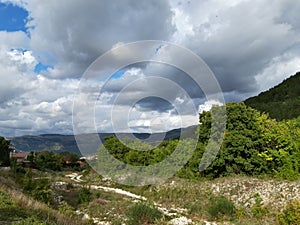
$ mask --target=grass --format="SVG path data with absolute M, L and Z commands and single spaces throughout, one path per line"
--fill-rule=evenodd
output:
M 163 216 L 163 215 L 155 206 L 147 204 L 148 203 L 137 203 L 128 210 L 127 214 L 128 218 L 127 223 L 129 225 L 134 225 L 153 224 L 159 221 Z
M 225 197 L 223 196 L 216 196 L 218 197 L 213 197 L 210 201 L 210 203 L 207 208 L 207 212 L 209 213 L 212 218 L 212 219 L 229 218 L 229 219 L 233 218 L 234 215 L 236 210 L 234 205 L 233 202 L 232 202 Z
M 5 222 L 5 224 L 40 224 L 45 224 L 50 225 L 54 224 L 63 225 L 72 224 L 76 225 L 78 224 L 82 224 L 80 220 L 75 220 L 63 214 L 58 211 L 51 208 L 47 205 L 36 200 L 24 194 L 16 188 L 10 188 L 13 187 L 17 187 L 17 186 L 12 179 L 6 178 L 0 176 L 0 203 L 1 201 L 0 210 L 0 220 Z M 7 186 L 11 184 L 13 186 Z

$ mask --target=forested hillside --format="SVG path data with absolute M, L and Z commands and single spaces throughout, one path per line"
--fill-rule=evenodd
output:
M 245 100 L 245 104 L 262 112 L 269 113 L 270 117 L 279 120 L 297 118 L 300 114 L 300 71 L 298 73 L 283 81 L 283 82 L 267 91 L 261 93 L 257 96 L 249 98 L 250 99 Z

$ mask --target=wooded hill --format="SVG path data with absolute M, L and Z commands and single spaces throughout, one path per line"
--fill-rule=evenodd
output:
M 262 112 L 268 113 L 270 117 L 279 120 L 290 119 L 297 118 L 300 114 L 300 72 L 297 73 L 276 86 L 272 88 L 267 91 L 260 93 L 258 96 L 252 97 L 244 101 L 245 104 Z

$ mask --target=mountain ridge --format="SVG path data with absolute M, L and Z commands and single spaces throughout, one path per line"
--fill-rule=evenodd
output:
M 106 138 L 110 136 L 117 136 L 120 138 L 125 138 L 133 135 L 134 136 L 139 139 L 144 140 L 151 136 L 151 141 L 154 142 L 161 140 L 162 135 L 164 135 L 162 139 L 165 140 L 171 140 L 175 139 L 180 138 L 181 135 L 187 134 L 195 129 L 198 126 L 192 126 L 185 128 L 179 128 L 171 130 L 165 133 L 161 132 L 151 134 L 149 133 L 92 133 L 76 135 L 77 139 L 74 135 L 52 134 L 27 135 L 9 138 L 16 151 L 28 152 L 33 151 L 51 151 L 59 153 L 66 151 L 82 155 L 82 153 L 78 148 L 76 140 L 90 140 L 85 144 L 88 148 L 84 150 L 86 154 L 91 154 L 96 152 L 98 148 L 99 137 L 103 143 Z
M 294 119 L 300 116 L 300 72 L 297 72 L 296 74 L 289 77 L 279 84 L 273 87 L 266 91 L 262 92 L 258 95 L 249 98 L 244 101 L 245 104 L 261 112 L 267 113 L 272 118 L 279 120 Z

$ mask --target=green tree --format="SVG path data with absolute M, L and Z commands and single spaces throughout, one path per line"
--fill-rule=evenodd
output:
M 0 166 L 9 166 L 10 164 L 10 153 L 12 150 L 11 146 L 10 141 L 5 139 L 4 137 L 0 137 Z
M 227 117 L 226 131 L 223 142 L 219 153 L 215 159 L 207 169 L 203 171 L 203 175 L 213 177 L 225 176 L 231 174 L 244 174 L 251 175 L 266 174 L 275 175 L 283 178 L 294 179 L 299 176 L 299 167 L 300 163 L 299 156 L 299 141 L 294 140 L 300 140 L 299 129 L 299 124 L 297 120 L 284 122 L 279 122 L 269 118 L 266 114 L 262 114 L 255 110 L 247 106 L 243 103 L 226 103 Z M 207 135 L 210 129 L 211 117 L 210 112 L 204 112 L 200 117 L 200 139 L 205 145 L 209 137 Z
M 300 128 L 299 124 L 296 119 L 294 120 L 278 122 L 274 120 L 269 119 L 265 117 L 260 118 L 262 119 L 261 125 L 263 130 L 262 135 L 262 140 L 261 153 L 258 155 L 266 161 L 268 169 L 276 174 L 274 175 L 284 178 L 292 180 L 299 178 L 300 158 L 300 151 L 299 147 L 300 133 Z
M 258 119 L 260 116 L 259 112 L 246 106 L 244 103 L 226 103 L 227 118 L 226 129 L 223 142 L 220 150 L 217 156 L 212 163 L 203 173 L 203 174 L 215 177 L 231 174 L 238 174 L 242 173 L 251 175 L 252 174 L 258 173 L 259 167 L 263 160 L 256 156 L 259 154 L 260 129 Z M 200 115 L 200 137 L 199 139 L 206 143 L 208 138 L 207 133 L 210 128 L 211 119 L 210 112 L 205 112 Z M 213 132 L 210 136 L 214 136 Z M 217 109 L 220 106 L 216 106 Z
M 36 153 L 35 161 L 34 161 L 37 168 L 41 170 L 50 169 L 48 170 L 60 171 L 62 167 L 62 160 L 60 156 L 52 152 L 48 151 L 42 151 L 44 152 L 40 152 Z

